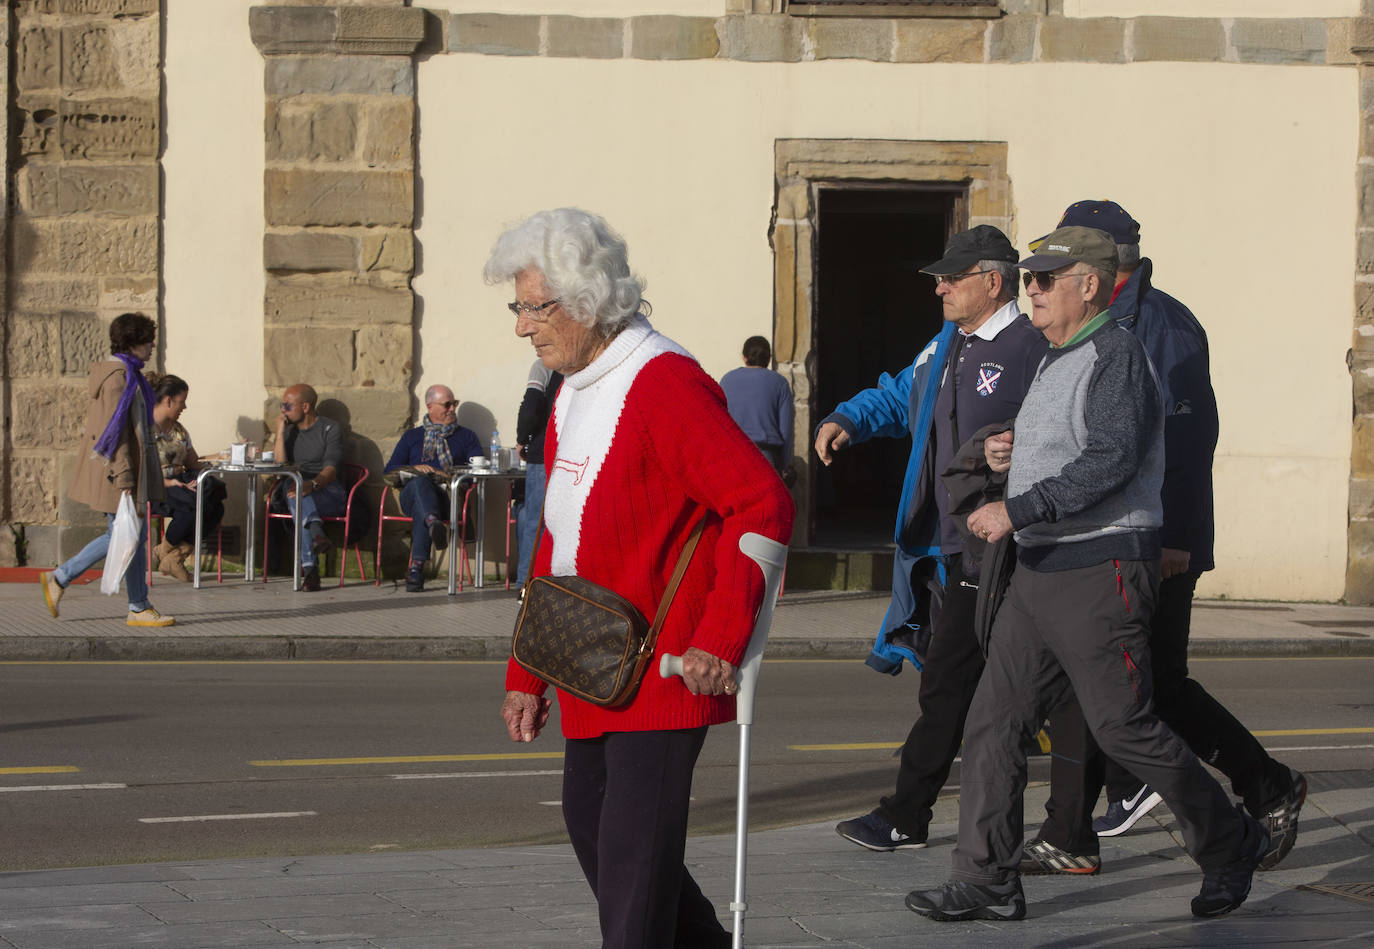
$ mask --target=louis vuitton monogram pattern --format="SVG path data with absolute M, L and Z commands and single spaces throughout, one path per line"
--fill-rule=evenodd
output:
M 532 579 L 516 623 L 511 654 L 523 668 L 552 685 L 590 703 L 611 707 L 627 703 L 633 696 L 655 645 L 648 637 L 651 626 L 631 603 L 609 590 L 578 576 L 546 576 Z

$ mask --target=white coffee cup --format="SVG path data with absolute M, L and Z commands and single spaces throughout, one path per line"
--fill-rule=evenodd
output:
M 470 456 L 468 459 L 469 466 L 475 468 L 483 468 L 489 466 L 489 460 L 484 456 Z
M 275 461 L 274 451 L 264 451 L 261 455 L 261 460 L 266 463 L 271 463 Z

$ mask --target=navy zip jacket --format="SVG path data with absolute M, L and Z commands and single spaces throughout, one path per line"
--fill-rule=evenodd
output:
M 1210 379 L 1208 343 L 1204 329 L 1185 304 L 1151 286 L 1152 262 L 1145 257 L 1118 293 L 1109 310 L 1110 317 L 1138 338 L 1154 365 L 1162 391 L 1164 412 L 1165 469 L 1162 492 L 1163 524 L 1160 534 L 1160 546 L 1190 551 L 1189 571 L 1200 572 L 1213 569 L 1214 518 L 1212 480 L 1212 466 L 1219 428 L 1217 406 Z

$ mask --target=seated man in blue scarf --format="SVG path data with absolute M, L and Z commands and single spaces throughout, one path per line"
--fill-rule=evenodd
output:
M 451 389 L 443 385 L 433 385 L 425 391 L 426 415 L 419 426 L 403 433 L 384 471 L 392 472 L 404 467 L 426 475 L 443 473 L 454 464 L 464 464 L 470 457 L 484 455 L 483 447 L 474 432 L 456 423 L 457 401 Z M 437 551 L 448 546 L 448 533 L 441 514 L 449 507 L 444 491 L 434 479 L 426 476 L 410 478 L 400 491 L 400 504 L 403 511 L 413 521 L 412 548 L 405 589 L 409 592 L 423 591 L 424 566 L 429 557 L 431 542 Z

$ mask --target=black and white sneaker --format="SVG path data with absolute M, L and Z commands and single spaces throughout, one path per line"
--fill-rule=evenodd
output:
M 875 811 L 860 817 L 840 822 L 836 826 L 836 832 L 843 838 L 870 850 L 880 852 L 889 852 L 901 849 L 919 849 L 927 846 L 927 835 L 924 831 L 918 835 L 908 835 L 901 833 Z
M 1259 863 L 1259 869 L 1265 871 L 1273 869 L 1287 856 L 1296 841 L 1299 815 L 1307 794 L 1307 782 L 1304 775 L 1290 769 L 1292 783 L 1289 792 L 1259 820 L 1269 835 L 1269 844 Z
M 1113 837 L 1126 833 L 1153 808 L 1162 802 L 1162 798 L 1147 785 L 1142 785 L 1135 794 L 1121 801 L 1110 802 L 1106 814 L 1093 820 L 1093 831 L 1100 837 Z
M 1249 895 L 1254 873 L 1270 845 L 1269 833 L 1262 825 L 1238 808 L 1241 817 L 1246 824 L 1246 839 L 1242 854 L 1236 860 L 1212 870 L 1205 870 L 1202 886 L 1198 895 L 1191 901 L 1191 909 L 1194 916 L 1206 918 L 1224 915 L 1239 907 Z
M 1100 872 L 1101 863 L 1099 855 L 1079 855 L 1073 854 L 1039 838 L 1035 838 L 1023 844 L 1023 855 L 1019 867 L 1020 874 L 1061 874 L 1094 875 Z
M 904 904 L 915 913 L 935 921 L 958 921 L 979 919 L 992 920 L 1019 920 L 1025 918 L 1025 900 L 1019 878 L 1006 883 L 997 885 L 972 883 L 963 881 L 949 881 L 938 889 L 909 892 Z

